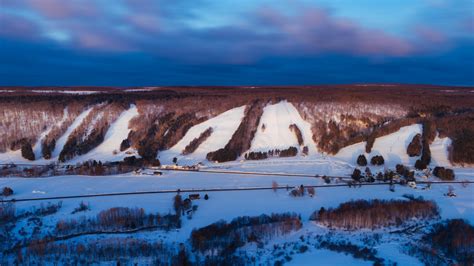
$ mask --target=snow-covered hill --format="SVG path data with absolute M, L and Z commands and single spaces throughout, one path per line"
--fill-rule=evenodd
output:
M 308 122 L 304 121 L 294 106 L 290 103 L 286 101 L 282 101 L 278 103 L 265 106 L 258 128 L 258 129 L 251 145 L 250 151 L 259 151 L 264 152 L 277 149 L 283 150 L 292 147 L 308 146 L 312 153 L 316 152 L 316 146 L 312 138 L 311 127 Z M 295 132 L 290 127 L 291 125 L 295 125 L 301 133 L 303 140 L 302 146 L 300 145 Z
M 331 158 L 336 161 L 354 166 L 358 155 L 364 154 L 368 159 L 376 155 L 382 155 L 386 161 L 384 167 L 393 167 L 397 164 L 401 164 L 413 166 L 418 157 L 409 157 L 407 153 L 407 146 L 415 135 L 423 133 L 422 124 L 417 124 L 401 127 L 398 131 L 375 139 L 371 153 L 365 153 L 365 141 L 342 148 L 336 155 L 330 155 L 318 149 L 311 124 L 302 117 L 296 107 L 290 102 L 286 100 L 281 101 L 268 103 L 264 108 L 249 149 L 244 153 L 255 152 L 266 152 L 274 150 L 282 150 L 294 147 L 298 149 L 296 157 L 309 156 L 308 158 Z M 209 119 L 190 127 L 179 141 L 169 149 L 159 151 L 157 157 L 163 164 L 171 164 L 175 156 L 181 164 L 194 164 L 199 162 L 208 163 L 205 156 L 209 153 L 225 147 L 244 120 L 248 107 L 244 105 L 227 110 Z M 131 132 L 130 122 L 140 117 L 139 109 L 133 103 L 128 109 L 124 110 L 106 131 L 103 141 L 86 153 L 75 157 L 65 163 L 75 164 L 90 160 L 104 161 L 120 161 L 129 156 L 141 157 L 134 146 L 120 152 L 121 141 L 126 140 Z M 51 159 L 43 159 L 41 153 L 41 142 L 51 128 L 46 128 L 38 138 L 33 148 L 36 160 L 30 161 L 23 158 L 20 150 L 0 153 L 0 163 L 27 163 L 40 164 L 57 162 L 62 150 L 73 134 L 84 122 L 94 109 L 93 106 L 82 111 L 73 121 L 59 138 L 52 153 Z M 448 150 L 452 141 L 448 137 L 442 138 L 436 137 L 430 146 L 433 159 L 431 165 L 451 166 Z M 169 127 L 163 135 L 172 134 Z M 303 147 L 308 150 L 308 154 L 302 154 Z M 91 133 L 94 128 L 89 128 L 87 134 Z M 64 116 L 68 116 L 66 108 Z M 238 160 L 244 158 L 243 153 Z

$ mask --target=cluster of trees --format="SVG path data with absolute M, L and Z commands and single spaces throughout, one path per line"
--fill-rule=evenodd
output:
M 474 245 L 474 227 L 467 222 L 461 219 L 454 219 L 435 225 L 431 232 L 424 236 L 423 240 L 429 243 L 433 249 L 442 251 L 446 256 L 455 260 L 461 265 L 474 265 L 474 255 L 473 251 Z
M 370 161 L 371 161 L 372 166 L 373 165 L 375 165 L 379 166 L 384 164 L 385 163 L 384 160 L 383 156 L 379 155 L 375 155 L 377 156 L 373 156 Z
M 366 166 L 367 164 L 367 160 L 365 156 L 366 155 L 360 154 L 357 159 L 357 164 L 360 166 Z
M 408 180 L 410 181 L 415 180 L 414 175 L 415 174 L 414 171 L 410 171 L 408 168 L 401 164 L 397 164 L 396 167 L 396 173 L 404 177 Z
M 374 248 L 362 247 L 358 246 L 347 241 L 331 242 L 333 241 L 323 240 L 318 243 L 318 248 L 322 248 L 341 253 L 350 254 L 355 258 L 374 262 L 374 265 L 384 265 L 384 259 L 377 257 L 377 250 L 373 249 Z
M 46 136 L 45 135 L 41 142 L 41 146 L 42 156 L 46 159 L 50 159 L 54 150 L 56 146 L 56 141 L 65 133 L 67 129 L 73 122 L 79 114 L 85 110 L 86 104 L 82 101 L 75 101 L 73 102 L 69 102 L 65 108 L 64 111 L 63 117 L 59 123 L 55 123 L 49 130 Z
M 369 167 L 366 167 L 364 173 L 359 169 L 357 168 L 356 167 L 351 175 L 351 178 L 355 181 L 359 182 L 363 177 L 364 179 L 363 181 L 371 182 L 369 183 L 375 182 L 375 180 L 382 181 L 388 181 L 392 180 L 395 176 L 394 172 L 390 170 L 385 171 L 384 173 L 380 172 L 376 173 L 376 174 L 371 171 Z M 414 176 L 414 172 L 410 171 L 407 175 L 408 176 Z
M 474 129 L 463 129 L 458 132 L 453 139 L 452 143 L 451 156 L 451 160 L 455 163 L 465 163 L 474 164 Z M 470 122 L 472 127 L 473 122 L 471 118 Z
M 249 150 L 253 139 L 258 128 L 259 122 L 261 117 L 263 113 L 263 109 L 266 103 L 260 100 L 256 100 L 251 103 L 247 107 L 245 111 L 245 115 L 236 131 L 234 133 L 229 141 L 224 148 L 208 153 L 206 157 L 209 161 L 216 161 L 220 162 L 231 161 L 235 160 L 245 151 Z
M 62 151 L 60 152 L 59 159 L 62 162 L 69 160 L 78 155 L 85 154 L 103 142 L 106 133 L 110 126 L 128 106 L 120 103 L 115 103 L 113 102 L 108 104 L 100 104 L 95 106 L 90 113 L 86 116 L 82 122 L 71 134 L 65 144 Z
M 22 167 L 15 165 L 10 165 L 8 166 L 3 166 L 0 170 L 0 176 L 9 176 L 32 177 L 37 177 L 54 175 L 54 170 L 55 166 L 53 165 L 38 165 L 26 167 Z
M 33 161 L 35 160 L 35 155 L 33 151 L 31 143 L 28 140 L 24 139 L 20 142 L 22 142 L 21 147 L 21 151 L 22 157 L 28 160 Z
M 295 135 L 298 141 L 298 143 L 301 147 L 304 143 L 304 142 L 301 130 L 299 128 L 296 124 L 291 124 L 289 127 L 290 131 L 294 132 Z
M 422 151 L 422 141 L 421 134 L 416 134 L 413 138 L 409 144 L 407 148 L 407 154 L 411 157 L 413 157 L 420 156 Z
M 224 221 L 218 222 L 196 230 L 193 230 L 191 234 L 191 241 L 193 248 L 203 253 L 217 251 L 217 256 L 226 256 L 232 254 L 238 248 L 249 242 L 259 242 L 270 238 L 274 236 L 286 234 L 301 228 L 302 224 L 300 216 L 294 213 L 284 213 L 282 214 L 262 215 L 254 217 L 250 217 L 246 216 L 233 219 L 229 224 Z
M 12 100 L 6 98 L 0 97 L 0 137 L 0 152 L 5 152 L 9 149 L 13 150 L 17 150 L 21 148 L 22 140 L 25 140 L 30 143 L 34 143 L 37 139 L 48 127 L 57 123 L 62 119 L 64 107 L 64 102 L 37 101 L 33 103 L 28 97 L 18 101 Z
M 416 161 L 415 164 L 415 168 L 422 170 L 427 168 L 431 161 L 431 156 L 430 145 L 433 141 L 436 136 L 436 129 L 435 124 L 431 121 L 427 120 L 422 123 L 423 128 L 422 143 L 422 149 L 421 158 Z
M 124 230 L 132 230 L 142 228 L 158 228 L 168 230 L 175 228 L 179 228 L 181 224 L 180 216 L 168 214 L 167 215 L 153 214 L 148 214 L 141 208 L 134 208 L 116 207 L 99 212 L 96 217 L 87 219 L 83 218 L 66 220 L 61 220 L 57 222 L 55 229 L 56 234 L 60 235 L 83 234 L 93 232 L 110 232 Z
M 8 187 L 3 187 L 1 195 L 4 197 L 7 197 L 13 195 L 14 192 L 12 188 Z
M 186 146 L 182 152 L 183 155 L 191 154 L 192 153 L 206 140 L 210 137 L 213 132 L 213 131 L 212 127 L 210 127 L 201 133 L 199 137 L 194 139 Z
M 16 216 L 16 209 L 14 204 L 10 202 L 6 203 L 2 202 L 1 204 L 0 202 L 0 224 L 9 222 L 15 220 Z
M 250 152 L 245 154 L 244 156 L 246 160 L 260 160 L 267 159 L 268 157 L 268 152 L 264 152 L 258 151 L 260 152 Z
M 122 141 L 120 145 L 120 151 L 122 152 L 130 148 L 131 147 L 131 143 L 129 139 L 127 138 L 123 140 Z
M 454 180 L 455 178 L 454 170 L 446 168 L 442 167 L 435 167 L 433 170 L 433 174 L 437 177 L 443 180 Z
M 58 201 L 60 202 L 54 203 L 48 202 L 46 205 L 42 204 L 41 203 L 39 207 L 33 207 L 33 209 L 23 214 L 25 216 L 32 216 L 30 215 L 39 216 L 45 216 L 54 214 L 58 212 L 62 207 L 62 201 Z
M 157 158 L 148 162 L 141 158 L 137 158 L 134 156 L 124 157 L 124 160 L 119 162 L 109 162 L 103 163 L 100 161 L 92 160 L 74 165 L 58 166 L 53 164 L 47 165 L 39 165 L 24 167 L 13 165 L 0 168 L 0 176 L 9 176 L 32 177 L 50 176 L 59 175 L 90 175 L 94 176 L 107 175 L 111 175 L 131 172 L 146 165 L 156 166 L 160 166 L 160 162 Z
M 385 163 L 384 158 L 382 155 L 375 155 L 370 159 L 370 163 L 373 165 L 379 166 L 384 164 Z M 360 154 L 357 158 L 356 163 L 360 166 L 367 166 L 368 162 L 367 159 L 364 154 Z
M 165 244 L 161 241 L 152 242 L 145 240 L 130 238 L 111 237 L 103 239 L 98 238 L 96 239 L 75 242 L 71 241 L 57 243 L 48 238 L 33 241 L 27 246 L 26 250 L 17 250 L 15 262 L 19 264 L 31 265 L 32 264 L 50 264 L 48 262 L 72 265 L 93 264 L 100 264 L 106 262 L 121 265 L 137 264 L 140 260 L 144 258 L 152 260 L 154 265 L 190 265 L 186 251 L 183 245 L 178 246 Z
M 437 205 L 432 201 L 428 201 L 421 199 L 417 199 L 408 201 L 400 200 L 358 200 L 342 203 L 336 208 L 332 208 L 328 209 L 322 208 L 312 214 L 310 219 L 329 227 L 342 228 L 353 230 L 364 228 L 369 228 L 371 229 L 388 226 L 398 226 L 407 221 L 414 218 L 425 219 L 437 217 L 439 213 Z
M 277 156 L 278 157 L 293 157 L 297 155 L 298 151 L 299 150 L 295 147 L 292 146 L 288 148 L 281 150 L 279 149 L 271 150 L 267 152 L 260 152 L 262 151 L 254 152 L 250 152 L 245 154 L 244 157 L 246 160 L 259 160 L 266 159 L 269 157 Z M 306 155 L 308 151 L 306 149 L 306 153 Z
M 62 201 L 58 201 L 60 202 L 54 203 L 48 202 L 46 205 L 42 204 L 38 207 L 35 206 L 31 208 L 31 210 L 20 212 L 22 213 L 16 213 L 16 209 L 14 203 L 9 202 L 7 203 L 0 203 L 0 224 L 3 222 L 8 222 L 15 221 L 19 219 L 28 217 L 33 216 L 45 216 L 57 213 L 62 206 Z
M 90 204 L 86 204 L 85 202 L 81 201 L 78 207 L 75 208 L 72 213 L 73 214 L 80 212 L 82 212 L 90 210 Z

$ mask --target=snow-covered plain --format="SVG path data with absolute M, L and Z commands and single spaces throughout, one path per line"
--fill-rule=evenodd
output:
M 453 199 L 442 195 L 447 192 L 449 184 L 435 185 L 429 190 L 415 189 L 397 186 L 395 192 L 390 192 L 387 186 L 364 186 L 360 188 L 337 187 L 317 188 L 315 197 L 306 196 L 301 198 L 291 197 L 285 189 L 279 190 L 216 192 L 208 192 L 210 199 L 206 201 L 202 199 L 194 202 L 199 207 L 191 220 L 183 219 L 182 229 L 170 232 L 156 231 L 134 234 L 133 238 L 155 239 L 162 238 L 169 242 L 186 242 L 192 230 L 208 225 L 222 219 L 228 221 L 239 216 L 256 216 L 263 214 L 294 212 L 301 214 L 303 227 L 295 236 L 289 235 L 272 240 L 281 243 L 291 242 L 303 235 L 328 233 L 308 220 L 312 212 L 321 208 L 335 207 L 343 202 L 355 199 L 403 199 L 402 195 L 411 194 L 435 201 L 441 209 L 441 219 L 460 218 L 465 219 L 474 225 L 474 186 L 463 187 L 459 184 L 453 185 L 457 196 Z M 163 176 L 155 176 L 126 174 L 114 176 L 61 176 L 45 178 L 0 178 L 0 187 L 7 186 L 12 188 L 15 192 L 14 198 L 33 198 L 72 195 L 175 189 L 221 188 L 258 187 L 269 187 L 275 180 L 280 186 L 317 185 L 325 184 L 322 179 L 313 177 L 243 175 L 231 174 L 215 174 L 199 172 L 164 172 Z M 134 195 L 75 199 L 65 199 L 59 212 L 44 218 L 45 232 L 53 228 L 58 220 L 66 218 L 92 217 L 102 210 L 118 206 L 143 208 L 148 212 L 158 212 L 164 214 L 173 212 L 173 198 L 175 194 L 162 194 Z M 329 261 L 362 265 L 367 265 L 366 261 L 358 260 L 343 254 L 311 247 L 306 253 L 293 255 L 293 260 L 287 265 L 297 265 L 324 264 Z M 399 263 L 412 262 L 421 263 L 414 258 L 401 254 L 400 248 L 401 242 L 389 240 L 380 242 L 381 255 Z M 265 164 L 260 166 L 269 172 L 293 172 L 280 164 Z M 17 211 L 28 210 L 40 204 L 40 202 L 16 202 Z M 83 213 L 70 214 L 83 201 L 90 204 L 91 210 Z M 457 171 L 459 178 L 474 180 L 473 171 Z M 268 242 L 259 252 L 269 253 L 273 247 L 273 242 Z M 318 171 L 319 167 L 316 163 L 312 168 L 306 167 L 307 170 Z M 264 261 L 271 260 L 269 256 L 260 258 Z M 300 165 L 296 161 L 292 161 L 296 168 Z M 252 252 L 252 246 L 248 245 L 249 252 Z M 231 164 L 226 168 L 235 169 Z

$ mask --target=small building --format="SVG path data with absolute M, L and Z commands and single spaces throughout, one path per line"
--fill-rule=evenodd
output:
M 190 194 L 189 197 L 190 200 L 196 200 L 200 199 L 200 194 Z

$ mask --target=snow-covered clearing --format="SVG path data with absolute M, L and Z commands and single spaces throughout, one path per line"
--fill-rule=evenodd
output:
M 411 194 L 435 201 L 440 206 L 441 219 L 458 218 L 466 219 L 474 225 L 474 185 L 463 187 L 459 184 L 452 185 L 458 197 L 450 198 L 442 195 L 448 191 L 449 184 L 434 185 L 428 190 L 397 186 L 394 192 L 390 192 L 387 186 L 364 186 L 360 188 L 337 187 L 327 188 L 317 188 L 315 197 L 306 196 L 298 198 L 291 197 L 285 189 L 280 190 L 209 192 L 209 200 L 200 199 L 192 202 L 200 207 L 190 220 L 183 218 L 182 229 L 167 232 L 157 231 L 135 233 L 132 237 L 152 240 L 163 239 L 166 243 L 186 242 L 193 229 L 203 227 L 222 219 L 228 221 L 239 216 L 256 216 L 263 214 L 294 212 L 301 214 L 304 227 L 293 235 L 279 237 L 273 240 L 279 243 L 297 241 L 301 235 L 320 234 L 322 229 L 309 220 L 311 213 L 322 208 L 337 207 L 340 203 L 355 199 L 403 199 L 402 195 Z M 275 180 L 280 186 L 319 185 L 324 183 L 321 178 L 309 177 L 270 176 L 225 174 L 213 174 L 201 172 L 173 172 L 163 171 L 163 176 L 125 174 L 113 176 L 60 176 L 45 178 L 0 178 L 0 187 L 8 186 L 14 190 L 14 199 L 103 193 L 179 189 L 218 188 L 260 187 L 269 187 Z M 152 194 L 70 199 L 63 200 L 62 208 L 55 214 L 43 218 L 44 228 L 53 228 L 58 220 L 94 216 L 102 210 L 118 206 L 144 208 L 146 212 L 173 213 L 173 192 L 168 194 Z M 315 160 L 306 159 L 300 162 L 294 157 L 292 160 L 266 160 L 267 164 L 259 162 L 219 164 L 227 169 L 249 169 L 272 172 L 301 173 L 312 174 L 320 170 L 322 165 Z M 323 264 L 330 262 L 347 263 L 367 266 L 367 261 L 358 260 L 348 255 L 327 250 L 311 248 L 303 254 L 295 253 L 288 265 L 310 265 L 304 263 Z M 418 260 L 403 254 L 399 250 L 401 242 L 382 242 L 377 248 L 380 256 L 402 264 L 419 264 Z M 474 180 L 473 169 L 460 168 L 455 170 L 457 178 Z M 42 203 L 37 201 L 15 203 L 17 211 L 28 210 Z M 71 214 L 81 201 L 89 203 L 92 210 L 75 214 Z M 269 253 L 274 247 L 271 241 L 260 251 Z M 344 168 L 339 168 L 336 164 L 332 169 L 338 169 L 342 173 Z M 243 249 L 253 249 L 250 244 Z M 190 193 L 182 193 L 185 198 Z M 287 165 L 295 166 L 290 169 Z

